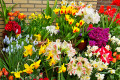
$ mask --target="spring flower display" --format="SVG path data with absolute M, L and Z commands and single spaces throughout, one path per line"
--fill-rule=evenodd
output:
M 95 45 L 93 46 L 103 47 L 101 46 L 106 46 L 106 44 L 108 41 L 109 32 L 109 28 L 103 29 L 99 27 L 95 28 L 95 27 L 91 28 L 88 29 L 94 29 L 92 30 L 88 33 L 88 34 L 90 38 L 89 45 L 91 46 Z
M 35 12 L 30 14 L 28 17 L 24 14 L 19 11 L 11 12 L 7 13 L 9 22 L 5 26 L 5 31 L 8 33 L 4 35 L 3 43 L 4 47 L 1 52 L 0 63 L 0 80 L 17 80 L 15 79 L 22 80 L 119 80 L 120 78 L 120 35 L 119 37 L 120 31 L 120 12 L 119 8 L 112 8 L 112 6 L 107 6 L 105 10 L 104 5 L 101 5 L 99 11 L 92 8 L 92 4 L 86 4 L 80 1 L 79 2 L 64 0 L 61 1 L 61 7 L 57 6 L 57 0 L 55 0 L 55 5 L 51 8 L 49 4 L 49 0 L 47 0 L 47 7 L 40 13 Z M 119 0 L 113 0 L 111 4 L 119 7 Z

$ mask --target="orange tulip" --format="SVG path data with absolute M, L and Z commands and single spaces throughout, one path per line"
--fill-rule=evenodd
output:
M 14 12 L 13 15 L 15 17 L 19 16 L 17 15 L 19 14 Z
M 2 71 L 0 71 L 0 79 L 3 74 Z
M 4 67 L 2 70 L 3 74 L 6 70 Z
M 113 58 L 112 62 L 115 63 L 116 63 L 117 59 L 116 61 L 116 58 Z
M 8 16 L 13 16 L 13 14 L 14 13 L 10 12 L 9 11 Z
M 117 54 L 116 57 L 117 60 L 120 60 L 120 54 Z
M 13 76 L 9 76 L 8 80 L 9 78 L 9 80 L 13 80 Z
M 15 11 L 15 13 L 19 14 L 20 12 L 19 11 Z
M 4 74 L 6 76 L 8 76 L 9 72 L 8 74 L 8 71 L 5 71 Z
M 14 17 L 9 17 L 10 22 L 12 20 L 14 20 Z
M 115 52 L 114 51 L 113 56 L 116 56 L 117 54 L 117 52 Z

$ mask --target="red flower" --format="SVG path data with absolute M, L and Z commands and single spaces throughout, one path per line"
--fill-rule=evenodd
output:
M 113 0 L 111 4 L 112 5 L 120 6 L 120 0 Z
M 12 21 L 9 21 L 7 25 L 6 23 L 5 30 L 10 31 L 14 30 L 13 29 L 13 26 Z
M 111 10 L 111 6 L 107 6 L 107 10 Z
M 91 24 L 89 24 L 89 28 L 92 28 L 94 26 Z
M 101 62 L 107 63 L 105 62 L 109 63 L 111 63 L 109 62 L 113 60 L 112 53 L 112 51 L 109 51 L 104 47 L 100 48 L 94 52 L 97 52 L 95 53 L 100 52 L 100 59 L 103 61 Z
M 38 79 L 41 80 L 45 80 L 42 78 Z
M 43 79 L 45 80 L 50 80 L 47 78 L 47 77 Z
M 101 5 L 100 10 L 99 8 L 99 13 L 104 13 L 104 5 Z
M 35 80 L 37 79 L 32 79 Z

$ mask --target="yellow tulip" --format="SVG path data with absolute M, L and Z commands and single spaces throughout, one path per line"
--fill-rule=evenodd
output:
M 56 13 L 54 14 L 58 14 L 60 10 L 61 9 L 56 9 L 56 7 L 53 11 Z
M 73 33 L 79 32 L 81 30 L 77 27 L 74 27 L 73 29 Z
M 80 20 L 79 24 L 80 22 L 80 28 L 85 22 L 83 20 Z

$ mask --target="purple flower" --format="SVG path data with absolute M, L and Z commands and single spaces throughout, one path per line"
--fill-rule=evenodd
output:
M 91 27 L 93 28 L 88 28 L 88 30 L 87 31 L 91 29 L 94 29 L 92 30 L 88 33 L 88 35 L 90 39 L 89 44 L 90 46 L 94 46 L 94 45 L 99 47 L 106 46 L 106 44 L 108 41 L 109 36 L 108 38 L 109 34 L 109 28 L 105 28 L 105 29 L 98 27 Z

